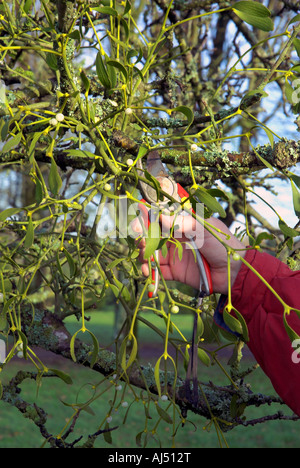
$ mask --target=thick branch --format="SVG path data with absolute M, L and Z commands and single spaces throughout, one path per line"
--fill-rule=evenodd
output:
M 16 408 L 26 417 L 30 419 L 42 430 L 47 420 L 47 416 L 45 412 L 34 404 L 30 404 L 20 398 L 19 392 L 20 394 L 19 386 L 22 381 L 26 379 L 36 379 L 36 374 L 28 372 L 19 371 L 15 378 L 11 380 L 9 384 L 3 387 L 3 391 L 1 400 L 6 403 L 10 404 Z
M 191 158 L 193 167 L 195 171 L 196 180 L 201 181 L 201 177 L 207 178 L 207 172 L 210 172 L 210 179 L 216 180 L 229 177 L 233 174 L 237 175 L 248 174 L 252 172 L 266 168 L 263 159 L 279 170 L 287 169 L 297 164 L 300 160 L 300 142 L 292 140 L 286 140 L 276 143 L 273 148 L 271 145 L 260 146 L 256 147 L 255 151 L 247 152 L 233 152 L 226 150 L 215 150 L 199 151 L 192 154 Z M 173 175 L 176 181 L 184 185 L 189 185 L 191 181 L 191 177 L 189 165 L 189 156 L 188 151 L 184 150 L 170 149 L 163 148 L 160 152 L 162 161 L 175 167 L 176 171 Z M 95 165 L 95 173 L 105 173 L 107 169 L 101 164 L 101 160 L 87 155 L 75 156 L 62 151 L 58 151 L 53 153 L 57 164 L 64 172 L 69 167 L 79 170 L 90 170 Z M 111 138 L 111 144 L 116 147 L 121 148 L 126 152 L 132 155 L 137 156 L 139 148 L 139 144 L 120 131 L 115 131 Z M 5 165 L 20 164 L 22 160 L 26 160 L 26 154 L 18 154 L 17 159 L 15 153 L 0 154 L 0 165 Z M 37 150 L 35 154 L 35 158 L 38 162 L 45 163 L 51 163 L 50 158 L 46 156 L 45 152 Z
M 190 410 L 197 414 L 206 418 L 219 417 L 226 421 L 230 424 L 223 427 L 228 430 L 242 423 L 231 416 L 230 408 L 232 397 L 237 392 L 239 397 L 241 403 L 246 403 L 247 406 L 253 405 L 258 406 L 274 402 L 284 404 L 279 398 L 253 394 L 246 386 L 241 385 L 238 392 L 231 386 L 227 387 L 220 387 L 210 384 L 201 384 L 202 390 L 199 394 L 199 402 L 197 407 L 187 400 L 185 382 L 179 377 L 176 383 L 175 400 L 179 407 L 184 411 Z M 32 322 L 31 310 L 23 311 L 23 330 L 27 337 L 30 346 L 38 346 L 72 360 L 70 350 L 70 335 L 63 323 L 56 315 L 46 310 L 36 310 L 33 324 Z M 128 371 L 128 377 L 132 385 L 148 390 L 154 394 L 158 393 L 155 381 L 153 368 L 149 365 L 145 367 L 133 364 Z M 93 370 L 106 376 L 114 374 L 121 376 L 122 370 L 116 367 L 117 358 L 113 352 L 101 349 L 98 354 L 98 358 Z M 76 339 L 75 351 L 77 363 L 86 366 L 90 366 L 92 347 Z M 168 391 L 173 394 L 174 373 L 168 372 Z M 162 383 L 165 377 L 162 373 Z
M 160 128 L 180 128 L 188 126 L 189 122 L 185 119 L 175 118 L 154 118 L 156 117 L 144 120 L 145 125 L 149 128 L 159 127 Z M 214 116 L 214 120 L 217 121 L 221 120 L 234 114 L 238 109 L 238 107 L 233 107 L 228 109 L 217 112 Z M 207 115 L 203 115 L 198 112 L 195 112 L 194 117 L 193 125 L 199 124 L 203 124 L 211 122 L 211 116 Z M 256 99 L 254 103 L 258 102 Z
M 197 152 L 192 155 L 192 162 L 193 166 L 204 167 L 211 167 L 217 169 L 222 173 L 232 171 L 240 174 L 263 169 L 266 167 L 260 156 L 274 167 L 280 169 L 285 169 L 295 165 L 300 159 L 300 143 L 292 140 L 288 141 L 282 141 L 275 144 L 273 148 L 269 145 L 256 147 L 255 151 L 247 152 L 233 152 L 226 150 L 219 151 L 219 150 L 212 151 L 210 150 Z M 189 162 L 188 152 L 179 152 L 175 150 L 163 150 L 161 153 L 161 158 L 165 163 L 174 164 L 180 167 L 188 166 Z
M 72 0 L 57 0 L 58 22 L 58 30 L 62 33 L 68 33 L 71 27 L 74 20 L 75 12 L 75 8 L 76 6 L 74 1 Z
M 60 73 L 60 91 L 64 94 L 71 96 L 75 93 L 79 92 L 80 90 L 74 69 L 73 60 L 75 56 L 75 41 L 70 37 L 65 46 L 65 49 L 62 56 L 58 56 L 57 62 Z M 68 34 L 71 30 L 74 23 L 74 19 L 76 15 L 76 3 L 72 0 L 57 0 L 58 24 L 58 31 L 63 34 Z M 66 115 L 70 115 L 76 109 L 77 105 L 76 98 L 72 97 L 67 102 L 64 111 Z
M 67 429 L 62 437 L 55 436 L 46 430 L 47 415 L 43 409 L 39 407 L 34 403 L 32 404 L 27 402 L 20 397 L 21 391 L 20 385 L 27 379 L 37 380 L 38 374 L 24 371 L 19 371 L 15 377 L 8 384 L 3 387 L 2 396 L 1 400 L 6 403 L 7 403 L 16 408 L 24 417 L 29 419 L 38 427 L 43 438 L 49 443 L 52 448 L 72 448 L 81 441 L 82 437 L 76 439 L 72 442 L 67 442 L 66 440 L 73 431 L 77 420 L 80 414 L 80 410 L 79 409 L 74 417 L 72 423 Z M 104 430 L 100 430 L 93 434 L 88 436 L 87 441 L 82 446 L 82 448 L 93 448 L 93 444 L 97 436 L 105 432 L 115 430 L 117 427 Z M 46 377 L 55 377 L 55 374 L 47 374 Z
M 233 152 L 226 150 L 214 150 L 200 151 L 192 154 L 192 167 L 205 168 L 209 167 L 218 170 L 220 178 L 224 173 L 233 171 L 239 174 L 248 173 L 255 170 L 264 169 L 265 165 L 260 156 L 276 168 L 281 169 L 285 169 L 295 165 L 300 159 L 300 143 L 292 140 L 279 141 L 273 148 L 271 145 L 259 146 L 253 151 L 245 153 Z M 161 149 L 161 160 L 165 163 L 184 168 L 189 167 L 189 155 L 187 151 Z M 115 131 L 112 137 L 113 143 L 135 156 L 137 155 L 139 148 L 138 144 L 120 131 Z

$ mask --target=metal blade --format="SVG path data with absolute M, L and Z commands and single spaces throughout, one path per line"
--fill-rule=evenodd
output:
M 160 158 L 159 152 L 156 150 L 150 152 L 147 158 L 146 169 L 151 175 L 157 179 L 161 186 L 162 190 L 169 194 L 174 198 L 177 199 L 178 195 L 177 190 L 177 185 L 173 179 L 168 173 L 164 167 L 162 162 Z M 151 203 L 157 203 L 157 195 L 155 189 L 150 186 L 150 185 L 140 181 L 140 187 L 145 199 Z M 138 160 L 137 164 L 139 176 L 140 175 L 144 177 L 144 171 L 141 160 Z M 170 199 L 165 198 L 164 202 L 159 202 L 163 205 L 168 203 Z
M 150 152 L 147 158 L 147 164 L 146 162 L 147 171 L 152 175 L 157 178 L 158 177 L 169 177 L 168 173 L 165 169 L 162 162 L 158 151 L 154 151 Z

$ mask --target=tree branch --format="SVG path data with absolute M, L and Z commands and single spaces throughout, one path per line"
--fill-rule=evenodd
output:
M 241 174 L 246 174 L 252 171 L 265 168 L 265 164 L 259 157 L 263 158 L 277 169 L 284 169 L 294 166 L 300 159 L 300 143 L 293 140 L 287 140 L 276 143 L 273 148 L 271 145 L 259 146 L 254 151 L 248 152 L 233 152 L 226 150 L 214 150 L 200 151 L 192 154 L 191 158 L 193 167 L 208 169 L 207 167 L 213 168 L 219 171 L 219 177 L 224 177 L 224 173 L 232 171 Z M 183 168 L 189 167 L 189 154 L 186 150 L 181 151 L 173 149 L 167 149 L 163 148 L 160 153 L 162 162 Z M 115 131 L 112 136 L 112 140 L 115 145 L 122 148 L 131 154 L 135 156 L 137 155 L 139 148 L 138 144 L 120 131 Z
M 206 418 L 218 417 L 227 423 L 222 425 L 222 429 L 228 431 L 236 426 L 244 423 L 244 421 L 232 417 L 230 408 L 233 395 L 238 394 L 238 404 L 252 405 L 259 406 L 274 403 L 284 404 L 280 398 L 261 395 L 252 393 L 247 386 L 241 383 L 237 391 L 233 386 L 223 387 L 218 387 L 211 383 L 207 384 L 201 383 L 201 391 L 199 395 L 199 402 L 197 407 L 187 399 L 185 381 L 178 376 L 174 395 L 173 390 L 174 376 L 173 372 L 167 372 L 167 384 L 169 395 L 174 397 L 176 404 L 185 412 L 189 410 Z M 71 336 L 60 319 L 54 314 L 46 310 L 36 310 L 33 323 L 31 309 L 23 308 L 22 323 L 23 330 L 27 337 L 29 346 L 37 346 L 71 360 L 70 345 Z M 116 374 L 121 378 L 129 380 L 132 385 L 149 391 L 156 396 L 158 392 L 155 381 L 154 370 L 151 365 L 145 366 L 139 366 L 134 363 L 128 371 L 128 375 L 124 376 L 123 370 L 117 367 L 117 357 L 112 351 L 101 349 L 98 354 L 98 358 L 92 370 L 106 376 Z M 92 351 L 92 347 L 77 339 L 75 345 L 76 362 L 87 367 L 90 366 Z M 161 380 L 163 386 L 165 374 L 161 372 Z
M 195 171 L 196 180 L 200 182 L 209 175 L 209 179 L 216 180 L 232 176 L 232 174 L 239 175 L 248 174 L 252 172 L 266 168 L 263 159 L 279 170 L 284 170 L 296 165 L 300 160 L 300 142 L 292 140 L 284 140 L 278 142 L 272 147 L 270 144 L 256 147 L 255 151 L 245 152 L 232 152 L 228 150 L 209 150 L 192 153 L 191 158 L 192 165 Z M 187 150 L 171 149 L 161 148 L 160 153 L 161 159 L 164 163 L 169 164 L 177 168 L 173 175 L 176 181 L 184 185 L 189 185 L 191 182 L 191 177 L 189 163 L 189 154 Z M 82 156 L 75 156 L 68 154 L 68 150 L 54 150 L 54 158 L 58 166 L 64 171 L 69 167 L 79 170 L 90 170 L 93 165 L 95 165 L 95 172 L 100 174 L 105 173 L 107 169 L 101 165 L 99 158 L 95 158 L 83 153 Z M 114 147 L 123 149 L 125 153 L 137 156 L 139 150 L 140 144 L 120 131 L 114 131 L 111 137 L 111 143 Z M 23 153 L 16 156 L 15 152 L 5 153 L 0 155 L 0 165 L 4 166 L 18 164 L 27 159 L 27 155 Z M 50 163 L 51 161 L 44 151 L 38 149 L 35 154 L 36 161 L 43 163 Z
M 81 411 L 80 408 L 75 414 L 71 425 L 66 430 L 62 437 L 57 437 L 48 432 L 46 428 L 47 416 L 45 411 L 34 403 L 32 404 L 27 402 L 20 397 L 21 390 L 20 385 L 27 379 L 31 379 L 36 380 L 39 374 L 25 371 L 19 371 L 13 379 L 9 383 L 3 387 L 2 396 L 1 400 L 15 407 L 24 417 L 29 419 L 38 427 L 43 438 L 54 448 L 73 448 L 82 440 L 82 436 L 72 442 L 67 442 L 66 440 L 72 433 Z M 117 427 L 101 430 L 88 436 L 86 441 L 81 448 L 92 448 L 97 437 L 105 432 L 108 432 L 117 429 Z M 56 377 L 56 375 L 51 375 L 47 374 L 48 377 Z

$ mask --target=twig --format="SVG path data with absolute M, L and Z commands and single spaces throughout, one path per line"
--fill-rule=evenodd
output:
M 245 421 L 239 418 L 238 423 L 239 421 L 239 425 L 241 425 L 245 427 L 249 426 L 253 426 L 257 424 L 261 424 L 270 421 L 279 420 L 298 421 L 300 418 L 296 415 L 288 416 L 279 411 L 279 412 L 273 415 L 265 416 L 261 418 L 254 419 L 247 421 Z

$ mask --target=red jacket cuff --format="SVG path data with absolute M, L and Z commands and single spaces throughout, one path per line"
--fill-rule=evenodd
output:
M 249 307 L 249 303 L 255 303 L 259 304 L 263 302 L 263 298 L 268 290 L 266 286 L 262 281 L 247 265 L 243 263 L 231 291 L 232 297 L 232 304 L 237 310 L 242 311 L 244 317 L 247 322 L 250 319 L 253 308 Z M 252 249 L 247 250 L 244 260 L 250 265 L 270 284 L 282 264 L 279 260 L 266 253 L 262 253 Z

